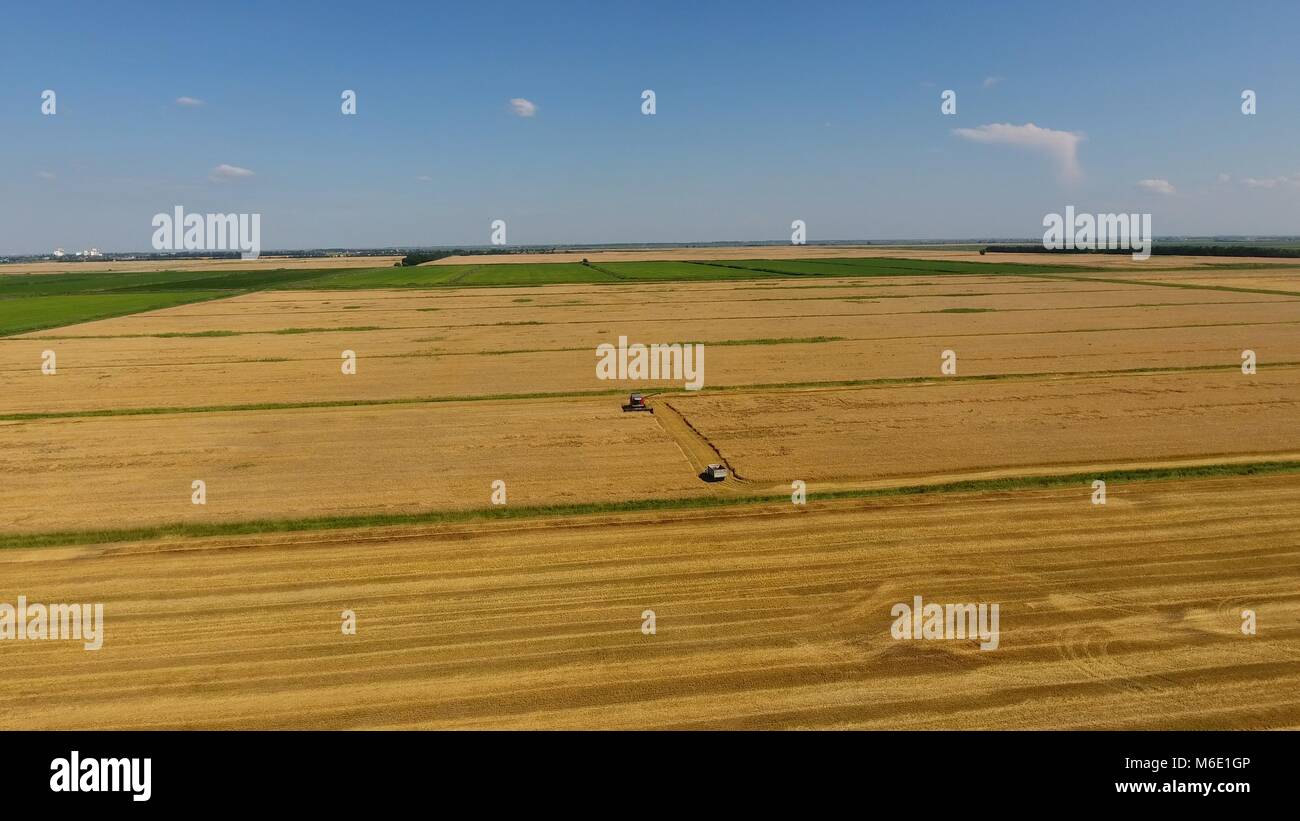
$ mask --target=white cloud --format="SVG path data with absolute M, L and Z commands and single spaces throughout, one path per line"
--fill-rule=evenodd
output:
M 175 103 L 182 106 L 191 107 L 196 107 L 204 105 L 204 101 L 197 98 L 186 96 L 176 98 Z
M 524 98 L 512 98 L 509 103 L 513 113 L 520 117 L 527 118 L 533 117 L 536 113 L 538 108 L 536 104 Z
M 56 179 L 56 175 L 54 173 L 47 171 L 40 171 L 36 173 L 38 177 L 44 180 L 51 181 Z
M 1171 195 L 1176 194 L 1176 190 L 1175 186 L 1165 179 L 1142 179 L 1137 184 L 1139 187 L 1148 192 L 1166 195 Z
M 246 168 L 225 164 L 221 164 L 212 169 L 208 176 L 210 180 L 216 182 L 222 182 L 240 179 L 255 176 L 254 172 Z
M 999 76 L 987 76 L 982 82 L 982 87 L 985 89 L 990 89 L 1002 82 L 1006 78 Z
M 1221 184 L 1225 184 L 1231 182 L 1231 176 L 1225 173 L 1219 173 L 1217 177 L 1217 181 Z
M 1242 182 L 1248 187 L 1259 189 L 1273 189 L 1286 186 L 1300 186 L 1300 174 L 1289 177 L 1284 175 L 1270 178 L 1255 178 L 1251 177 L 1243 178 Z
M 414 181 L 427 182 L 431 182 L 433 177 L 426 175 L 419 175 L 414 177 Z
M 1046 154 L 1054 161 L 1061 177 L 1067 181 L 1075 181 L 1082 177 L 1082 172 L 1078 162 L 1078 144 L 1085 138 L 1082 134 L 1039 127 L 1032 123 L 1018 125 L 1001 123 L 983 125 L 973 128 L 960 128 L 952 130 L 954 135 L 980 143 L 1008 145 L 1025 148 Z

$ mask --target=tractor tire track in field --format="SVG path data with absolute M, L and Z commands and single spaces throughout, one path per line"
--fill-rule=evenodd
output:
M 480 270 L 484 266 L 480 265 L 476 265 L 468 268 L 454 275 L 446 281 L 446 284 L 460 283 L 468 276 Z
M 667 400 L 655 403 L 652 396 L 649 401 L 655 411 L 654 416 L 661 429 L 676 443 L 697 475 L 701 475 L 709 464 L 721 463 L 727 467 L 729 475 L 728 479 L 716 485 L 732 492 L 753 491 L 752 483 L 737 473 L 734 467 L 714 444 L 689 422 L 677 407 Z
M 607 268 L 592 264 L 587 264 L 587 267 L 606 275 L 615 280 L 622 281 L 637 281 L 636 278 L 626 276 Z

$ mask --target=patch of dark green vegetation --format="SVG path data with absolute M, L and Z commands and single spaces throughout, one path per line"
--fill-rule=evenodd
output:
M 846 337 L 836 336 L 816 336 L 810 337 L 763 338 L 747 339 L 722 340 L 700 343 L 708 346 L 737 346 L 760 345 L 807 344 L 843 341 Z
M 538 249 L 510 248 L 477 248 L 473 249 L 448 249 L 410 252 L 401 260 L 393 265 L 397 267 L 410 267 L 455 256 L 469 256 L 502 255 L 521 253 L 535 253 L 542 252 Z
M 932 274 L 953 276 L 966 275 L 998 276 L 1053 272 L 1080 273 L 1096 269 L 1082 266 L 923 260 L 879 257 L 865 258 L 832 258 L 812 260 L 750 260 L 701 262 L 697 264 L 747 270 L 788 277 L 888 277 L 928 275 Z
M 0 276 L 0 337 L 144 312 L 273 288 L 299 287 L 308 282 L 337 273 L 338 269 L 274 269 L 235 271 L 72 272 L 52 274 L 12 274 Z
M 194 338 L 227 337 L 239 336 L 247 332 L 241 332 L 230 330 L 206 330 L 208 331 L 186 332 L 163 332 L 155 334 L 148 334 L 130 335 L 134 338 L 142 338 L 146 337 L 159 338 Z
M 123 294 L 118 293 L 49 295 L 0 298 L 0 337 L 107 319 L 230 296 L 227 292 L 186 292 L 158 292 Z M 8 276 L 0 276 L 1 282 Z
M 1273 245 L 1152 243 L 1149 249 L 1152 255 L 1289 258 L 1300 258 L 1300 248 Z M 1114 249 L 1102 248 L 1082 249 L 1048 249 L 1039 244 L 1022 245 L 990 245 L 982 249 L 980 253 L 1032 253 L 1055 254 L 1117 254 L 1132 255 L 1131 249 Z
M 383 330 L 383 326 L 341 326 L 339 327 L 295 327 L 271 330 L 262 333 L 285 335 L 338 332 L 355 332 Z

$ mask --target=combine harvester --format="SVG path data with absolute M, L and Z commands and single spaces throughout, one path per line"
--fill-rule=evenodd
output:
M 644 396 L 640 393 L 634 393 L 630 394 L 628 403 L 622 406 L 623 412 L 645 412 L 654 413 L 654 409 L 646 404 Z
M 699 475 L 699 478 L 706 482 L 712 483 L 726 481 L 731 475 L 728 465 L 716 463 L 709 463 Z M 621 407 L 624 412 L 645 412 L 654 413 L 654 408 L 648 405 L 643 394 L 639 393 L 633 393 L 629 395 L 628 402 Z

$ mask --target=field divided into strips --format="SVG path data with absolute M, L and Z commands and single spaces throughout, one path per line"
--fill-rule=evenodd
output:
M 106 644 L 92 654 L 69 642 L 15 642 L 0 670 L 0 727 L 231 728 L 1272 728 L 1300 724 L 1300 604 L 1296 592 L 1300 481 L 1295 475 L 1117 486 L 1106 508 L 1081 503 L 1076 488 L 818 503 L 518 522 L 179 540 L 62 550 L 0 551 L 0 579 L 39 601 L 97 601 L 105 604 Z M 891 605 L 920 593 L 937 602 L 1000 601 L 1000 646 L 985 653 L 968 641 L 899 642 L 890 639 Z M 1243 608 L 1259 612 L 1259 636 L 1241 636 Z M 358 634 L 340 636 L 339 612 L 356 610 Z M 656 635 L 641 634 L 641 613 L 656 612 Z
M 1080 726 L 1300 726 L 1297 702 L 1300 443 L 1300 269 L 1220 266 L 1142 271 L 946 259 L 732 259 L 710 261 L 534 263 L 0 277 L 0 471 L 18 480 L 0 485 L 0 600 L 106 601 L 107 647 L 87 655 L 60 644 L 12 643 L 0 681 L 0 726 L 1057 726 L 1065 715 Z M 949 601 L 1002 601 L 1004 650 L 985 654 L 964 643 L 907 644 L 888 640 L 889 605 L 917 594 Z M 634 342 L 703 342 L 706 388 L 687 393 L 679 380 L 637 384 L 596 379 L 594 347 L 624 335 Z M 54 715 L 27 696 L 63 676 L 93 675 L 70 712 Z M 646 389 L 656 414 L 622 414 L 624 393 Z M 725 461 L 737 475 L 720 485 L 696 477 L 707 461 Z M 1235 629 L 1248 606 L 1270 627 L 1247 639 Z M 1108 505 L 1090 505 L 1090 476 L 1109 476 Z M 507 482 L 510 517 L 488 503 L 495 479 Z M 337 613 L 352 607 L 364 628 L 342 638 Z M 809 505 L 789 504 L 791 481 L 807 482 Z M 642 635 L 640 613 L 655 609 L 660 633 Z M 363 669 L 371 697 L 361 706 L 351 685 Z M 957 352 L 957 375 L 939 374 L 943 350 Z M 207 482 L 207 505 L 191 505 L 192 480 Z M 57 374 L 40 372 L 44 351 L 57 352 Z M 1258 373 L 1241 373 L 1245 349 L 1257 353 Z M 356 352 L 356 375 L 340 372 L 343 351 Z

